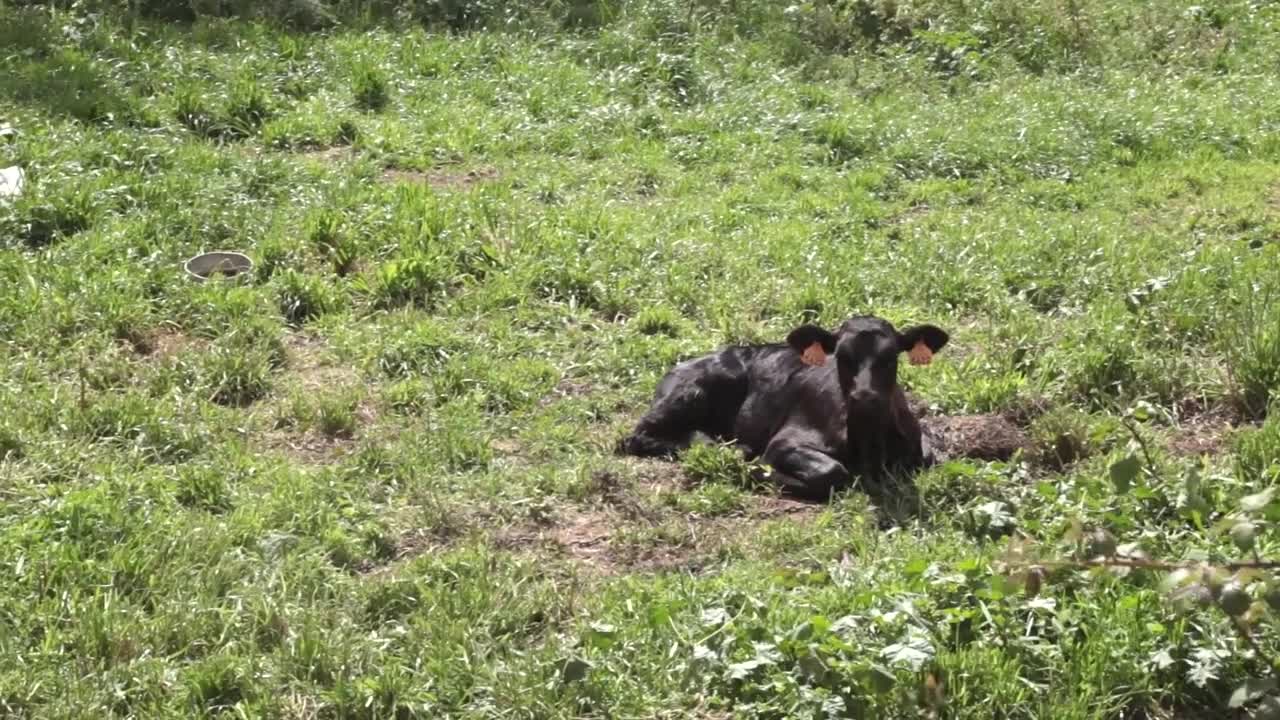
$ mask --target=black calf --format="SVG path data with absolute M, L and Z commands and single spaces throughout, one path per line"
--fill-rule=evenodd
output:
M 934 462 L 934 455 L 897 382 L 898 354 L 907 352 L 913 363 L 924 364 L 949 341 L 947 333 L 932 325 L 915 326 L 900 333 L 884 319 L 862 315 L 848 320 L 833 333 L 809 324 L 792 331 L 786 343 L 730 347 L 677 365 L 659 383 L 653 404 L 632 433 L 619 443 L 619 452 L 641 456 L 672 456 L 688 446 L 699 431 L 717 440 L 735 442 L 751 458 L 759 457 L 772 467 L 785 492 L 821 500 L 850 482 L 852 471 L 868 479 L 879 479 L 886 470 L 912 470 Z M 836 355 L 834 366 L 826 363 L 826 355 Z

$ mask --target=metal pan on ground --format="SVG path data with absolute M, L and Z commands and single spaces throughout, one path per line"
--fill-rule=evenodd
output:
M 194 279 L 201 282 L 213 277 L 233 277 L 245 275 L 253 268 L 252 260 L 244 254 L 226 251 L 215 251 L 198 255 L 188 260 L 184 266 L 188 275 Z

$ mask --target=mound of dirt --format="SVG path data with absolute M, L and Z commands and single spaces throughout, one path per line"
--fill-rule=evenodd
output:
M 1027 447 L 1029 440 L 1022 430 L 1002 415 L 990 414 L 956 416 L 934 416 L 923 418 L 921 422 L 939 441 L 944 455 L 949 458 L 963 458 L 1000 461 L 1009 459 L 1018 450 Z

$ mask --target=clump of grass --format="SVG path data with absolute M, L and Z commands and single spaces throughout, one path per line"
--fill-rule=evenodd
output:
M 218 123 L 203 94 L 193 87 L 182 87 L 175 94 L 175 118 L 186 128 L 197 135 L 204 137 L 215 137 L 220 131 Z
M 437 390 L 454 397 L 460 397 L 474 390 L 478 391 L 486 409 L 492 413 L 504 413 L 529 407 L 553 388 L 560 375 L 555 368 L 544 361 L 530 358 L 517 358 L 499 363 L 464 360 L 452 362 L 444 368 L 443 377 L 452 376 L 451 380 L 437 386 Z
M 338 438 L 349 438 L 355 435 L 358 425 L 357 410 L 359 398 L 350 392 L 339 392 L 322 395 L 316 403 L 316 423 L 320 432 L 329 437 Z
M 32 56 L 41 57 L 57 45 L 56 38 L 58 28 L 49 20 L 47 15 L 34 8 L 9 7 L 3 16 L 5 22 L 0 25 L 0 46 L 23 50 Z
M 211 656 L 188 668 L 183 677 L 189 703 L 193 710 L 200 713 L 218 713 L 228 711 L 239 704 L 256 696 L 256 686 L 253 679 L 255 675 L 243 656 L 228 654 Z
M 211 401 L 222 405 L 244 407 L 266 396 L 273 386 L 273 371 L 284 364 L 285 356 L 278 329 L 266 323 L 250 321 L 233 321 L 231 329 L 217 337 L 200 359 L 199 375 Z
M 489 440 L 491 433 L 482 408 L 472 398 L 462 397 L 445 402 L 440 408 L 438 415 L 430 421 L 423 435 L 427 444 L 436 456 L 451 470 L 461 472 L 486 469 L 493 462 L 493 450 Z
M 1274 414 L 1261 427 L 1240 431 L 1233 442 L 1234 460 L 1236 476 L 1249 487 L 1262 487 L 1280 476 L 1280 420 Z
M 465 346 L 446 326 L 434 320 L 425 319 L 391 334 L 377 354 L 375 362 L 380 370 L 391 377 L 406 377 L 430 375 L 445 365 L 452 356 L 465 350 Z
M 787 297 L 786 308 L 789 313 L 795 315 L 798 323 L 817 323 L 827 304 L 820 289 L 811 285 L 807 285 L 792 293 Z
M 215 345 L 213 349 L 205 355 L 201 370 L 207 384 L 213 388 L 208 398 L 218 404 L 240 407 L 246 406 L 266 396 L 272 387 L 271 361 L 261 350 L 243 351 L 239 348 Z
M 367 278 L 361 278 L 361 285 L 372 298 L 374 306 L 381 308 L 393 308 L 407 306 L 426 307 L 442 295 L 447 285 L 447 267 L 438 259 L 420 254 L 384 262 Z
M 418 708 L 429 706 L 434 696 L 416 674 L 398 664 L 387 664 L 366 675 L 337 683 L 333 692 L 333 703 L 335 711 L 340 717 L 361 718 L 379 718 L 383 717 L 412 718 L 420 715 Z
M 953 460 L 934 467 L 921 474 L 917 480 L 924 506 L 929 512 L 943 517 L 961 507 L 978 504 L 983 500 L 1004 500 L 1006 494 L 1000 485 L 1001 478 L 998 473 L 991 472 L 986 468 L 971 461 Z
M 300 325 L 334 310 L 339 302 L 335 290 L 322 279 L 292 270 L 287 270 L 276 277 L 278 301 L 281 313 L 287 322 L 293 325 Z
M 227 101 L 223 125 L 230 136 L 243 138 L 252 136 L 270 116 L 271 112 L 268 103 L 267 96 L 261 85 L 255 80 L 241 78 L 232 85 Z
M 819 122 L 812 132 L 813 137 L 824 149 L 825 158 L 835 164 L 843 164 L 856 159 L 867 152 L 869 144 L 861 132 L 849 125 L 847 121 L 835 118 L 828 118 Z
M 389 407 L 397 412 L 410 415 L 420 413 L 431 405 L 432 395 L 429 383 L 423 379 L 414 377 L 396 381 L 385 386 L 383 390 L 383 400 Z
M 1280 399 L 1280 306 L 1274 300 L 1278 293 L 1270 286 L 1263 287 L 1251 286 L 1244 290 L 1237 312 L 1222 323 L 1222 337 L 1234 402 L 1242 414 L 1253 419 L 1262 419 L 1275 400 Z
M 1096 309 L 1098 321 L 1083 325 L 1078 334 L 1071 337 L 1052 359 L 1039 368 L 1042 376 L 1060 384 L 1066 401 L 1079 403 L 1095 410 L 1103 410 L 1115 404 L 1119 398 L 1131 397 L 1142 390 L 1139 382 L 1139 351 L 1132 326 L 1111 307 L 1105 305 Z
M 375 66 L 369 64 L 365 64 L 356 68 L 352 81 L 352 90 L 356 106 L 361 109 L 368 112 L 379 112 L 385 109 L 390 100 L 390 86 L 385 73 Z
M 1051 469 L 1060 470 L 1098 453 L 1100 441 L 1089 414 L 1064 406 L 1050 410 L 1033 421 L 1028 431 L 1030 446 L 1028 453 L 1035 462 Z
M 700 485 L 710 483 L 721 483 L 734 487 L 752 490 L 768 486 L 768 474 L 758 465 L 747 460 L 741 451 L 731 446 L 708 443 L 694 443 L 680 455 L 680 466 L 690 484 Z
M 533 289 L 550 301 L 567 303 L 572 306 L 594 309 L 600 309 L 603 304 L 603 290 L 597 280 L 584 271 L 562 265 L 547 266 L 542 273 L 531 281 Z
M 16 429 L 5 424 L 0 424 L 0 462 L 21 460 L 24 455 L 24 445 Z
M 293 391 L 288 394 L 284 401 L 274 407 L 272 414 L 272 428 L 277 430 L 288 429 L 304 429 L 312 424 L 314 413 L 311 397 L 299 391 Z
M 279 238 L 265 240 L 258 248 L 253 272 L 256 280 L 262 282 L 269 280 L 279 272 L 291 270 L 300 272 L 305 263 L 304 252 L 293 243 L 287 242 Z
M 420 607 L 425 594 L 415 581 L 408 579 L 399 579 L 393 578 L 385 582 L 373 583 L 364 589 L 361 606 L 361 616 L 364 621 L 376 626 L 404 618 Z
M 679 333 L 680 316 L 669 307 L 661 306 L 653 306 L 641 310 L 633 321 L 637 330 L 645 335 L 665 335 L 669 337 L 676 337 Z
M 198 425 L 194 425 L 190 418 L 179 416 L 169 405 L 158 403 L 136 390 L 122 393 L 108 393 L 86 398 L 86 405 L 73 408 L 69 428 L 76 434 L 96 442 L 126 449 L 135 449 L 161 462 L 179 462 L 189 459 L 202 445 L 205 440 Z
M 676 510 L 704 517 L 723 517 L 742 511 L 746 506 L 747 496 L 742 487 L 724 482 L 708 482 L 688 491 L 681 489 L 663 495 L 665 503 Z
M 232 509 L 232 500 L 226 474 L 221 468 L 204 465 L 187 465 L 180 470 L 176 480 L 175 499 L 183 506 L 216 514 L 224 513 Z
M 33 249 L 43 248 L 76 235 L 93 226 L 100 212 L 91 191 L 68 180 L 55 181 L 51 179 L 49 185 L 29 192 L 28 196 L 19 199 L 13 221 L 26 246 Z M 52 186 L 54 182 L 70 182 L 69 187 L 62 189 Z
M 309 243 L 319 249 L 326 251 L 338 245 L 343 234 L 342 229 L 342 218 L 340 214 L 328 209 L 324 209 L 309 217 L 306 232 Z
M 332 139 L 333 144 L 338 145 L 353 145 L 360 137 L 359 127 L 353 119 L 345 118 L 339 121 L 334 135 Z
M 287 397 L 283 403 L 276 406 L 273 412 L 273 427 L 277 429 L 287 429 L 298 431 L 314 429 L 327 437 L 349 439 L 355 435 L 359 426 L 358 410 L 361 396 L 351 388 L 338 387 L 324 390 L 307 390 L 295 389 Z
M 127 92 L 116 83 L 104 65 L 78 48 L 57 46 L 46 47 L 47 57 L 31 59 L 10 71 L 10 91 L 21 100 L 39 99 L 50 110 L 87 123 L 125 123 L 136 120 L 140 113 L 136 96 Z
M 342 215 L 334 211 L 325 210 L 311 217 L 308 222 L 307 233 L 309 243 L 328 259 L 336 275 L 345 276 L 351 273 L 356 267 L 359 251 L 355 240 L 344 226 Z

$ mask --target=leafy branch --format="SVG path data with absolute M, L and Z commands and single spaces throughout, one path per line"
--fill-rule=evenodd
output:
M 1145 569 L 1170 572 L 1181 570 L 1195 570 L 1210 567 L 1230 572 L 1252 569 L 1257 570 L 1280 569 L 1280 561 L 1258 560 L 1238 561 L 1214 564 L 1209 564 L 1202 562 L 1174 562 L 1154 560 L 1143 558 L 1117 557 L 1104 558 L 1043 561 L 1035 561 L 1034 566 L 1052 568 L 1076 568 L 1081 569 L 1114 567 L 1119 568 Z M 1031 567 L 1028 563 L 1022 567 Z M 1011 567 L 1018 566 L 1014 562 Z
M 1261 559 L 1255 547 L 1258 528 L 1271 511 L 1276 510 L 1276 488 L 1269 488 L 1239 500 L 1239 512 L 1230 513 L 1216 524 L 1217 531 L 1227 533 L 1236 549 L 1248 558 L 1224 561 L 1170 561 L 1151 558 L 1136 545 L 1118 546 L 1114 537 L 1104 528 L 1086 529 L 1076 521 L 1065 538 L 1075 544 L 1074 558 L 1043 558 L 1035 556 L 1033 539 L 1025 536 L 1010 544 L 1008 554 L 997 563 L 997 571 L 1022 583 L 1028 596 L 1037 594 L 1050 569 L 1104 569 L 1125 573 L 1138 569 L 1167 573 L 1163 586 L 1171 599 L 1205 608 L 1215 607 L 1224 614 L 1242 643 L 1264 668 L 1235 691 L 1228 702 L 1231 709 L 1250 707 L 1254 718 L 1280 718 L 1280 665 L 1258 642 L 1253 629 L 1262 619 L 1280 610 L 1280 560 Z M 1149 447 L 1130 413 L 1123 414 L 1123 422 L 1144 462 L 1134 453 L 1112 464 L 1108 472 L 1118 494 L 1125 494 L 1144 472 L 1150 478 L 1161 479 Z M 1199 498 L 1199 475 L 1188 479 L 1188 495 L 1194 506 Z

